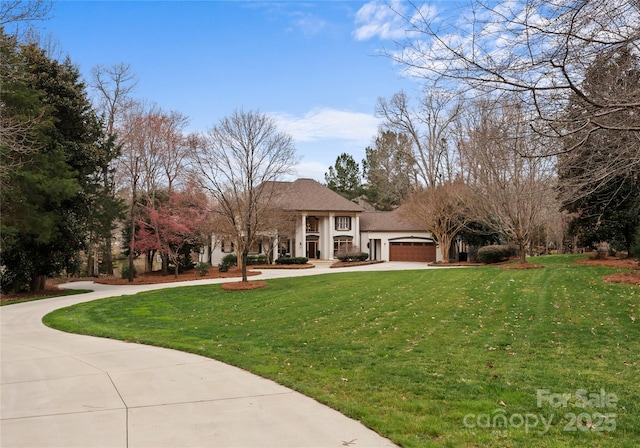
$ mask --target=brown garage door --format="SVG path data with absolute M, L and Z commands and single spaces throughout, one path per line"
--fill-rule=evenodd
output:
M 390 261 L 405 261 L 428 262 L 436 262 L 436 248 L 434 243 L 420 242 L 390 242 Z

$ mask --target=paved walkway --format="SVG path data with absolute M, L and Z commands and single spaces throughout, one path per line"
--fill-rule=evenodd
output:
M 1 364 L 0 447 L 280 447 L 388 447 L 394 444 L 359 423 L 307 397 L 273 382 L 211 359 L 177 351 L 106 339 L 64 333 L 43 326 L 41 318 L 53 310 L 82 302 L 148 290 L 188 285 L 227 282 L 229 278 L 144 286 L 114 286 L 77 282 L 62 285 L 68 288 L 94 289 L 92 293 L 17 304 L 0 308 Z M 313 269 L 299 270 L 266 270 L 251 280 L 345 272 L 320 264 Z M 424 269 L 427 265 L 418 263 L 385 263 L 347 269 L 364 270 Z

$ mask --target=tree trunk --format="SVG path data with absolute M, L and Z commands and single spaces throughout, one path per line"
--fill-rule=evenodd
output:
M 133 258 L 134 251 L 135 245 L 135 214 L 136 192 L 136 182 L 134 181 L 133 189 L 132 194 L 132 201 L 130 215 L 130 221 L 131 226 L 130 231 L 129 264 L 128 279 L 129 282 L 133 282 L 134 267 Z
M 247 267 L 248 249 L 246 249 L 242 251 L 242 264 L 241 268 L 242 276 L 242 282 L 246 282 L 248 281 L 247 272 Z
M 440 251 L 443 265 L 444 264 L 449 263 L 449 255 L 451 244 L 451 239 L 445 236 L 440 238 L 439 239 Z
M 520 263 L 523 264 L 527 263 L 526 256 L 526 241 L 522 240 L 519 240 L 519 253 Z
M 92 277 L 94 276 L 94 267 L 93 256 L 90 252 L 87 257 L 87 276 Z
M 107 276 L 113 276 L 113 270 L 112 247 L 112 238 L 110 234 L 105 238 L 105 244 L 104 259 Z
M 38 271 L 36 269 L 32 275 L 30 285 L 30 291 L 33 292 L 43 291 L 45 288 L 46 283 L 46 279 L 47 277 L 43 275 L 40 275 Z
M 169 258 L 167 254 L 162 253 L 161 255 L 162 263 L 162 276 L 167 276 L 168 274 L 168 270 Z

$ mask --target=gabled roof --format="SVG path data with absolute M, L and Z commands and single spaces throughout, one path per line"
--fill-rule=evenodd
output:
M 327 187 L 312 179 L 303 178 L 290 182 L 272 182 L 279 205 L 286 210 L 298 211 L 349 212 L 361 212 L 365 210 L 362 207 L 341 196 Z
M 411 223 L 399 209 L 392 211 L 365 211 L 360 217 L 360 228 L 361 232 L 372 231 L 405 232 L 409 231 L 416 232 L 423 232 L 426 230 L 418 225 Z

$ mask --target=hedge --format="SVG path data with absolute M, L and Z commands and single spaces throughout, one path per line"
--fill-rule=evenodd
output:
M 267 264 L 268 260 L 267 259 L 267 255 L 265 254 L 261 254 L 257 255 L 248 255 L 247 258 L 247 263 L 248 265 Z
M 369 254 L 365 252 L 346 252 L 346 253 L 338 255 L 337 256 L 338 260 L 342 262 L 348 262 L 365 261 L 369 258 Z
M 517 254 L 517 250 L 513 246 L 507 245 L 492 245 L 481 247 L 478 251 L 478 260 L 486 264 L 496 263 L 504 261 Z
M 307 257 L 280 257 L 276 259 L 276 263 L 279 264 L 305 264 L 309 261 Z

